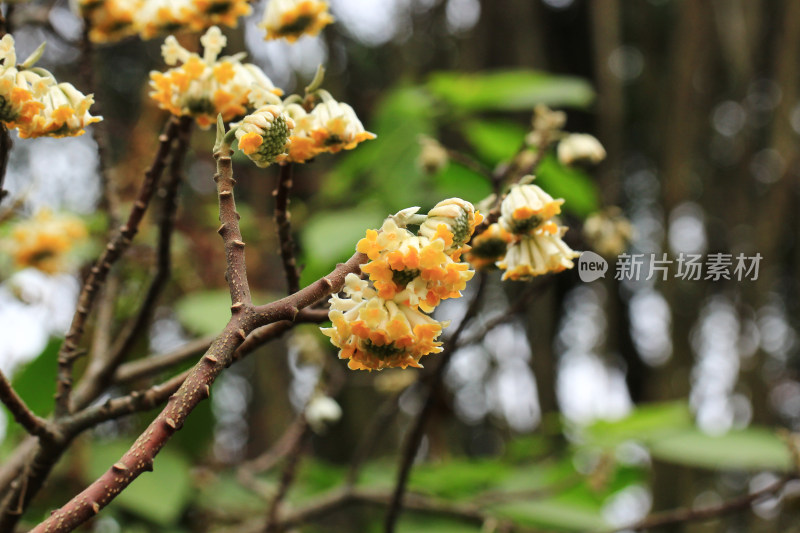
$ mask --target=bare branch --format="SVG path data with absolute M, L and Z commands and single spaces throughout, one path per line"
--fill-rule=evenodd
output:
M 178 123 L 175 119 L 171 118 L 166 125 L 164 133 L 159 137 L 160 145 L 150 169 L 146 173 L 137 198 L 129 215 L 127 222 L 120 227 L 119 231 L 111 240 L 103 253 L 92 268 L 80 294 L 75 314 L 58 355 L 58 376 L 55 412 L 57 417 L 65 416 L 69 411 L 69 399 L 72 383 L 72 370 L 74 362 L 79 356 L 79 344 L 84 331 L 86 320 L 94 304 L 97 295 L 105 280 L 110 269 L 129 246 L 138 231 L 138 227 L 149 204 L 158 181 L 164 169 L 171 144 L 177 133 Z

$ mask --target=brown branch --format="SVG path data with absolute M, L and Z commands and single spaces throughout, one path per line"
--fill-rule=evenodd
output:
M 129 246 L 138 231 L 138 227 L 148 206 L 158 181 L 164 169 L 171 144 L 177 133 L 178 122 L 171 117 L 159 139 L 160 144 L 154 160 L 146 174 L 138 195 L 126 223 L 121 226 L 118 233 L 113 237 L 100 257 L 92 268 L 80 294 L 75 314 L 58 355 L 58 374 L 55 412 L 57 417 L 62 417 L 69 413 L 69 400 L 72 383 L 72 370 L 74 362 L 79 356 L 79 345 L 89 313 L 112 265 L 117 261 Z
M 425 432 L 426 424 L 433 410 L 435 400 L 442 385 L 445 370 L 454 352 L 461 335 L 478 311 L 486 284 L 486 274 L 478 273 L 478 286 L 464 316 L 453 334 L 445 341 L 442 353 L 439 357 L 438 365 L 434 371 L 423 407 L 415 420 L 406 440 L 398 471 L 397 481 L 387 513 L 385 521 L 385 533 L 393 533 L 403 505 L 403 499 L 413 463 Z
M 280 253 L 287 282 L 288 294 L 292 294 L 298 291 L 300 287 L 300 279 L 295 257 L 293 240 L 291 231 L 290 214 L 288 209 L 289 195 L 292 185 L 293 164 L 281 165 L 277 185 L 273 193 L 275 200 L 275 208 L 274 215 L 280 246 Z
M 5 125 L 0 125 L 0 204 L 8 194 L 8 190 L 4 189 L 3 186 L 13 143 L 8 130 Z
M 31 531 L 37 533 L 70 531 L 94 516 L 143 472 L 151 470 L 154 458 L 176 431 L 180 429 L 188 416 L 200 402 L 209 396 L 211 386 L 222 371 L 234 361 L 236 350 L 256 328 L 270 324 L 295 319 L 302 308 L 307 307 L 340 290 L 348 273 L 360 271 L 360 265 L 366 262 L 366 256 L 356 253 L 347 263 L 339 264 L 333 272 L 294 294 L 272 303 L 256 307 L 252 306 L 245 267 L 244 244 L 241 237 L 233 194 L 234 179 L 232 174 L 230 146 L 223 144 L 217 147 L 214 156 L 217 162 L 216 180 L 218 191 L 221 226 L 219 232 L 224 240 L 226 255 L 226 275 L 232 299 L 232 318 L 201 359 L 189 372 L 179 389 L 170 396 L 166 406 L 121 458 L 105 473 L 61 508 Z
M 745 509 L 755 503 L 780 491 L 790 481 L 797 478 L 793 475 L 788 475 L 757 491 L 719 503 L 721 504 L 706 507 L 690 509 L 679 509 L 652 514 L 638 522 L 624 527 L 612 530 L 611 533 L 626 531 L 640 531 L 680 524 L 707 520 Z
M 495 173 L 490 169 L 477 160 L 466 154 L 457 150 L 451 149 L 447 149 L 447 152 L 449 159 L 461 165 L 475 173 L 487 178 L 492 184 L 495 193 L 497 194 L 500 187 L 496 186 L 497 180 Z
M 92 359 L 85 374 L 75 392 L 71 408 L 71 412 L 85 407 L 101 394 L 111 383 L 116 370 L 146 331 L 151 316 L 160 295 L 170 276 L 172 239 L 177 211 L 177 200 L 179 187 L 183 179 L 183 163 L 188 149 L 193 121 L 190 117 L 181 117 L 169 166 L 169 177 L 164 186 L 164 196 L 160 216 L 157 248 L 156 271 L 135 318 L 119 336 L 109 355 Z
M 16 392 L 11 385 L 4 374 L 0 370 L 0 400 L 8 409 L 16 421 L 30 434 L 46 440 L 55 440 L 56 431 L 49 422 L 33 413 L 23 400 Z
M 121 365 L 115 372 L 112 383 L 116 385 L 121 385 L 153 376 L 173 367 L 197 358 L 206 352 L 216 337 L 212 335 L 191 341 L 171 352 L 159 355 L 144 358 Z

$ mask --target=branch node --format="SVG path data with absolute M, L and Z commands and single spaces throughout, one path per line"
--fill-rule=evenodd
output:
M 233 240 L 232 243 L 233 245 L 238 247 L 243 248 L 245 247 L 245 242 L 244 242 L 240 240 Z
M 243 302 L 238 301 L 231 305 L 231 311 L 235 313 L 241 310 L 244 306 Z
M 208 362 L 212 364 L 216 364 L 218 361 L 218 360 L 215 355 L 210 354 L 206 354 L 204 357 L 204 359 Z
M 221 236 L 226 227 L 226 224 L 224 223 L 222 223 L 219 227 L 217 231 Z
M 247 335 L 243 328 L 242 330 L 240 327 L 237 332 L 238 336 L 243 340 L 245 340 L 247 336 Z
M 171 418 L 166 416 L 165 420 L 165 424 L 170 428 L 173 430 L 177 430 L 177 425 L 175 421 Z
M 113 470 L 120 472 L 124 472 L 128 470 L 128 468 L 125 464 L 121 462 L 116 462 L 112 467 Z

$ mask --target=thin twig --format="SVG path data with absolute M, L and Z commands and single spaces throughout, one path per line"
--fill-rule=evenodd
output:
M 45 439 L 54 440 L 55 430 L 49 422 L 33 413 L 23 400 L 16 392 L 11 385 L 4 374 L 0 370 L 0 400 L 8 409 L 16 421 L 30 434 Z
M 76 389 L 71 408 L 71 413 L 86 406 L 101 394 L 111 383 L 114 373 L 146 331 L 151 316 L 163 288 L 170 277 L 172 237 L 177 211 L 178 190 L 183 178 L 183 164 L 190 140 L 192 121 L 191 117 L 181 117 L 179 124 L 176 141 L 173 149 L 169 166 L 169 176 L 164 186 L 164 194 L 159 223 L 159 234 L 157 246 L 156 271 L 144 298 L 134 319 L 120 335 L 107 356 L 92 359 L 80 384 Z
M 793 474 L 784 477 L 765 487 L 755 492 L 728 500 L 716 505 L 701 508 L 677 509 L 653 514 L 633 524 L 620 528 L 612 530 L 611 533 L 626 531 L 640 531 L 680 524 L 708 520 L 748 508 L 753 504 L 780 491 L 790 481 L 797 478 Z
M 100 257 L 92 268 L 79 297 L 75 314 L 58 355 L 58 373 L 55 412 L 57 417 L 65 416 L 69 411 L 69 400 L 72 384 L 72 367 L 79 354 L 79 346 L 87 318 L 110 269 L 129 246 L 138 231 L 138 227 L 148 206 L 165 165 L 172 141 L 177 133 L 178 121 L 171 118 L 159 138 L 160 144 L 154 160 L 146 174 L 138 195 L 126 223 L 121 226 L 118 233 L 113 237 Z
M 413 463 L 425 432 L 426 424 L 435 404 L 435 400 L 442 384 L 445 370 L 454 352 L 459 338 L 478 311 L 486 284 L 486 274 L 478 273 L 478 286 L 464 316 L 453 334 L 446 340 L 436 368 L 432 376 L 426 399 L 409 432 L 404 447 L 400 463 L 395 487 L 385 520 L 385 533 L 393 533 L 403 505 L 403 498 Z
M 449 159 L 482 176 L 490 180 L 494 187 L 495 177 L 494 172 L 479 161 L 473 158 L 469 155 L 454 149 L 447 149 L 447 152 Z
M 288 294 L 292 294 L 298 291 L 300 287 L 300 279 L 296 263 L 293 238 L 291 231 L 290 214 L 288 209 L 289 195 L 292 185 L 293 165 L 289 163 L 280 167 L 277 185 L 273 193 L 275 200 L 275 208 L 274 215 L 280 246 L 280 253 L 287 282 Z
M 287 461 L 282 472 L 277 492 L 270 502 L 267 514 L 267 521 L 265 529 L 265 533 L 275 533 L 280 530 L 278 523 L 279 511 L 282 503 L 288 493 L 289 489 L 294 481 L 302 454 L 301 452 L 308 439 L 307 422 L 304 416 L 303 421 L 307 423 L 301 429 L 299 436 L 294 443 L 293 447 L 287 451 Z

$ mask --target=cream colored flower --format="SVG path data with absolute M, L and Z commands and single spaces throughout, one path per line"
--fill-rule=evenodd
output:
M 265 40 L 285 38 L 288 42 L 294 42 L 303 35 L 315 36 L 327 25 L 333 22 L 334 18 L 330 15 L 328 1 L 318 0 L 269 0 L 262 21 L 259 26 L 266 30 Z
M 275 161 L 278 156 L 285 155 L 290 143 L 289 137 L 295 122 L 277 106 L 269 105 L 259 109 L 251 114 L 247 115 L 237 127 L 235 135 L 238 141 L 239 148 L 246 155 L 258 166 L 263 168 Z
M 46 136 L 56 137 L 77 136 L 81 135 L 85 132 L 84 128 L 93 123 L 99 122 L 103 118 L 90 115 L 89 109 L 94 102 L 92 95 L 85 95 L 78 90 L 70 83 L 59 83 L 50 87 L 42 99 L 44 105 L 28 124 L 19 128 L 20 138 L 32 138 Z
M 606 156 L 606 152 L 601 143 L 594 136 L 587 134 L 571 134 L 559 142 L 557 149 L 557 155 L 560 162 L 565 165 L 571 165 L 577 163 L 586 162 L 592 164 L 597 164 L 604 160 Z
M 633 236 L 633 228 L 630 222 L 623 214 L 620 208 L 613 206 L 588 216 L 583 227 L 584 236 L 594 250 L 606 257 L 614 257 L 625 251 Z
M 242 55 L 217 57 L 227 42 L 218 27 L 211 27 L 200 40 L 206 45 L 203 57 L 184 49 L 173 36 L 169 36 L 162 47 L 162 53 L 167 65 L 181 64 L 163 73 L 153 71 L 150 75 L 151 97 L 164 109 L 177 116 L 193 116 L 201 128 L 208 128 L 220 113 L 226 122 L 246 114 L 250 106 L 250 97 L 252 92 L 267 91 L 279 96 L 282 92 L 274 86 L 267 76 L 254 65 L 241 63 Z
M 318 434 L 324 433 L 329 426 L 339 421 L 342 415 L 342 410 L 338 403 L 331 397 L 320 394 L 316 394 L 307 405 L 304 413 L 306 420 L 313 431 Z
M 441 342 L 436 341 L 445 325 L 412 307 L 379 297 L 366 281 L 351 273 L 346 278 L 344 290 L 347 298 L 332 297 L 329 315 L 333 327 L 321 329 L 323 333 L 331 338 L 331 342 L 340 349 L 339 358 L 349 360 L 349 369 L 379 370 L 392 367 L 421 367 L 420 360 L 425 355 L 441 352 Z
M 498 267 L 505 271 L 501 279 L 522 280 L 528 280 L 533 277 L 549 273 L 557 273 L 575 266 L 572 260 L 580 255 L 563 242 L 562 237 L 567 228 L 562 228 L 555 234 L 540 230 L 522 237 L 508 248 L 505 258 L 497 263 Z
M 423 135 L 419 140 L 421 147 L 420 153 L 417 159 L 417 165 L 425 172 L 429 174 L 436 174 L 442 170 L 449 163 L 449 156 L 447 150 L 435 139 Z
M 507 231 L 497 222 L 488 226 L 485 231 L 476 236 L 472 239 L 471 248 L 464 257 L 474 268 L 479 269 L 490 267 L 504 258 L 509 245 L 513 243 L 515 239 L 513 235 Z
M 565 203 L 563 199 L 554 199 L 537 185 L 529 184 L 522 185 L 514 184 L 501 204 L 501 214 L 499 222 L 504 229 L 511 233 L 524 235 L 538 228 L 554 216 L 561 212 L 561 205 Z
M 451 198 L 438 203 L 428 212 L 426 220 L 421 224 L 418 234 L 432 240 L 440 238 L 445 242 L 445 252 L 452 255 L 454 260 L 458 260 L 462 252 L 468 249 L 466 245 L 473 233 L 476 227 L 483 219 L 471 203 L 459 198 Z

